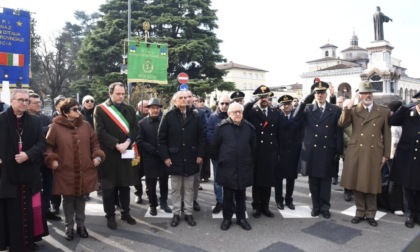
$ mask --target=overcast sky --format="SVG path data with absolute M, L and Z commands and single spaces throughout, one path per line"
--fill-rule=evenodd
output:
M 383 13 L 394 20 L 384 24 L 384 37 L 394 48 L 392 57 L 402 60 L 401 65 L 408 69 L 407 74 L 412 77 L 420 77 L 420 64 L 418 59 L 420 55 L 420 14 L 420 0 L 356 0 L 348 1 L 326 0 L 313 1 L 309 0 L 280 1 L 276 0 L 212 0 L 212 8 L 217 9 L 219 29 L 215 33 L 223 42 L 220 46 L 222 55 L 229 61 L 262 69 L 269 71 L 266 76 L 267 85 L 286 85 L 300 81 L 299 75 L 309 69 L 305 62 L 321 58 L 320 47 L 328 43 L 338 46 L 337 53 L 350 46 L 350 40 L 354 31 L 359 39 L 359 46 L 365 48 L 374 40 L 373 21 L 373 14 L 376 10 L 376 6 L 380 6 Z M 33 14 L 37 21 L 37 28 L 39 33 L 50 36 L 61 29 L 67 21 L 74 21 L 73 15 L 75 10 L 83 10 L 90 13 L 98 10 L 99 5 L 107 0 L 0 0 L 0 7 L 18 8 L 30 10 Z

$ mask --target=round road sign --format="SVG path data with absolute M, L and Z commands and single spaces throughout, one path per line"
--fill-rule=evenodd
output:
M 184 73 L 186 72 L 182 72 L 178 74 L 177 79 L 179 83 L 184 84 L 188 83 L 189 79 L 188 74 Z

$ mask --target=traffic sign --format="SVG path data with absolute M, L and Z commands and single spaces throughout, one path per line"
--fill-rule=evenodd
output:
M 177 79 L 179 83 L 184 84 L 188 83 L 189 79 L 188 74 L 184 72 L 182 72 L 178 74 Z
M 182 86 L 181 84 L 179 90 L 182 91 L 187 91 L 188 90 L 188 86 L 186 84 L 182 84 Z

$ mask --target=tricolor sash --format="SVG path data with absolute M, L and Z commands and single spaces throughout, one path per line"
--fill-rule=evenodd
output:
M 123 115 L 116 109 L 114 105 L 109 106 L 105 103 L 103 103 L 99 105 L 104 111 L 111 119 L 111 120 L 115 122 L 120 129 L 121 129 L 128 137 L 130 128 L 129 129 L 129 124 Z
M 111 119 L 114 123 L 116 123 L 119 128 L 128 136 L 129 136 L 129 132 L 130 130 L 128 121 L 125 118 L 118 110 L 114 105 L 109 106 L 105 103 L 103 103 L 99 105 L 104 111 Z M 135 153 L 135 157 L 132 161 L 132 166 L 136 166 L 140 161 L 140 157 L 139 153 L 138 148 L 135 142 L 132 142 L 132 147 Z

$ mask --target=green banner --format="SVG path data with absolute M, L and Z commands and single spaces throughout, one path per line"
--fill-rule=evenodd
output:
M 148 43 L 136 41 L 129 41 L 128 60 L 128 71 L 127 75 L 128 79 L 128 82 L 144 82 L 160 84 L 168 84 L 167 78 L 168 58 L 168 49 L 167 44 Z

